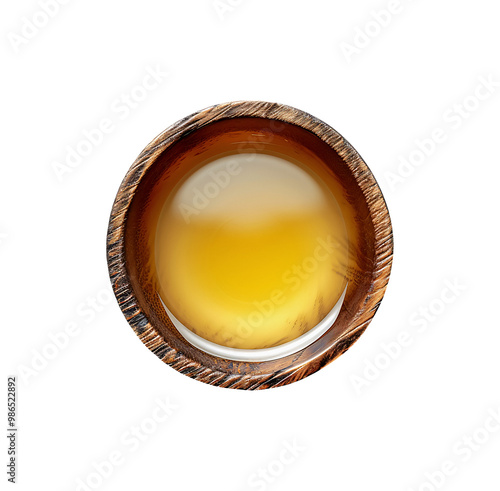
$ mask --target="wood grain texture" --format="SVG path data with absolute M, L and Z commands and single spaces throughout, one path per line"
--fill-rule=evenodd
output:
M 281 386 L 301 379 L 317 371 L 343 353 L 356 341 L 366 328 L 380 304 L 388 282 L 392 263 L 393 243 L 391 222 L 383 196 L 372 173 L 359 155 L 345 139 L 329 126 L 311 115 L 291 107 L 269 102 L 233 102 L 214 106 L 188 116 L 167 129 L 154 139 L 140 154 L 124 178 L 113 205 L 107 236 L 107 257 L 111 282 L 119 305 L 128 322 L 145 345 L 163 361 L 185 375 L 208 384 L 231 388 L 254 390 Z M 216 121 L 243 117 L 260 118 L 280 121 L 298 126 L 314 134 L 338 154 L 342 160 L 366 203 L 371 233 L 369 278 L 353 310 L 343 312 L 336 323 L 343 323 L 342 328 L 317 341 L 315 347 L 274 362 L 254 363 L 243 363 L 224 360 L 204 354 L 196 353 L 196 349 L 190 346 L 181 346 L 153 324 L 134 291 L 134 285 L 127 271 L 125 231 L 130 206 L 141 180 L 160 155 L 185 136 Z

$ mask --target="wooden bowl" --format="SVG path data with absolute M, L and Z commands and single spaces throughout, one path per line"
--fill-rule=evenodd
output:
M 113 289 L 120 307 L 128 322 L 145 345 L 163 361 L 185 375 L 206 383 L 222 387 L 253 390 L 280 386 L 297 381 L 317 371 L 346 351 L 363 333 L 379 306 L 387 285 L 392 263 L 393 245 L 391 221 L 383 196 L 369 168 L 349 143 L 331 127 L 305 112 L 276 103 L 242 101 L 217 105 L 188 116 L 164 131 L 143 150 L 126 175 L 118 191 L 111 214 L 107 238 L 107 254 L 109 271 Z M 190 158 L 204 152 L 216 154 L 221 151 L 222 142 L 239 130 L 274 136 L 290 145 L 299 145 L 315 155 L 339 184 L 345 205 L 349 237 L 349 262 L 346 274 L 348 282 L 343 303 L 336 319 L 322 335 L 300 350 L 275 359 L 259 361 L 239 361 L 210 354 L 188 342 L 175 326 L 159 300 L 154 279 L 148 271 L 153 260 L 148 229 L 153 226 L 157 211 L 151 203 L 151 195 L 159 181 L 166 182 L 180 160 L 189 167 Z

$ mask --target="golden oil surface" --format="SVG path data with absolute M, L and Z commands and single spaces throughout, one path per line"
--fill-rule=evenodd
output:
M 292 341 L 317 325 L 333 308 L 345 289 L 348 259 L 347 232 L 341 210 L 332 192 L 314 172 L 299 162 L 266 153 L 238 153 L 211 160 L 183 178 L 169 195 L 162 208 L 156 229 L 155 258 L 160 297 L 176 318 L 191 331 L 209 341 L 228 347 L 248 349 L 268 348 Z

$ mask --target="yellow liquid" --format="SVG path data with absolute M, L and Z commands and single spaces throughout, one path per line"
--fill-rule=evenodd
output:
M 346 270 L 348 262 L 347 232 L 341 210 L 333 194 L 316 174 L 298 162 L 263 153 L 240 153 L 222 157 L 205 164 L 181 180 L 165 202 L 157 224 L 155 240 L 155 258 L 159 295 L 172 314 L 186 327 L 206 340 L 228 347 L 248 349 L 270 348 L 294 340 L 314 327 L 332 310 L 346 287 Z

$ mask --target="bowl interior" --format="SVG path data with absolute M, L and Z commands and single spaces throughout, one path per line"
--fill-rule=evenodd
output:
M 368 203 L 360 186 L 359 178 L 333 148 L 312 132 L 298 125 L 261 117 L 234 117 L 218 120 L 177 136 L 176 141 L 159 154 L 140 178 L 126 213 L 124 228 L 124 244 L 126 271 L 135 297 L 147 319 L 161 337 L 172 349 L 197 363 L 213 370 L 242 375 L 254 375 L 274 373 L 298 368 L 314 361 L 324 364 L 345 350 L 362 331 L 363 326 L 357 326 L 359 333 L 352 332 L 355 319 L 363 310 L 373 288 L 376 234 Z M 154 251 L 158 220 L 166 197 L 175 190 L 181 179 L 207 161 L 235 153 L 280 155 L 290 159 L 301 158 L 325 182 L 335 195 L 341 209 L 347 233 L 348 253 L 345 272 L 347 285 L 341 309 L 335 320 L 320 337 L 298 351 L 272 360 L 250 361 L 230 359 L 204 352 L 188 342 L 174 325 L 158 295 L 159 285 Z

